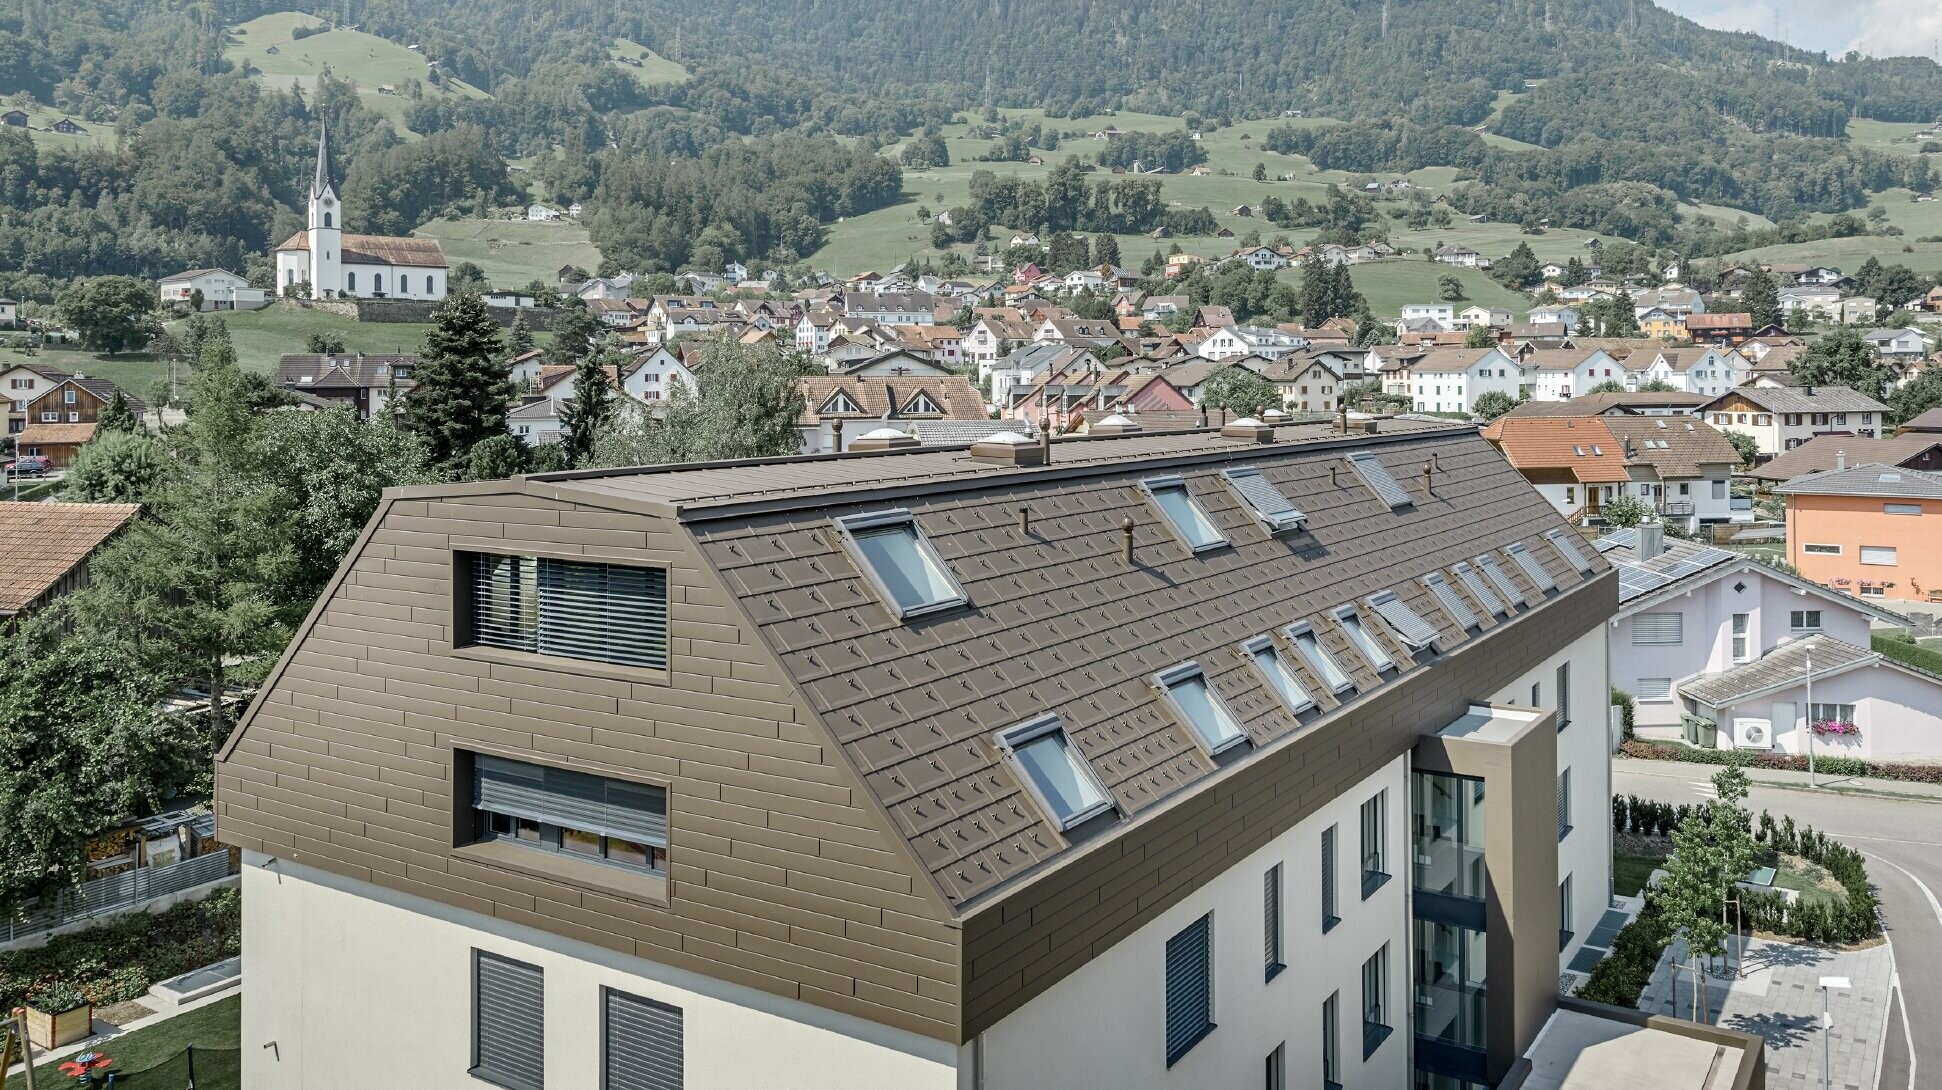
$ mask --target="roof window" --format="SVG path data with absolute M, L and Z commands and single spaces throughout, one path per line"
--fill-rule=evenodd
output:
M 1503 597 L 1512 609 L 1526 601 L 1526 595 L 1516 585 L 1494 555 L 1485 554 L 1476 558 L 1476 564 L 1485 574 L 1490 582 Z
M 1212 522 L 1189 492 L 1186 482 L 1180 476 L 1145 479 L 1141 485 L 1183 544 L 1196 553 L 1226 545 L 1227 539 Z
M 1316 702 L 1281 655 L 1271 636 L 1261 636 L 1243 645 L 1243 651 L 1275 692 L 1280 696 L 1290 711 L 1298 713 L 1314 706 Z
M 1396 663 L 1369 629 L 1363 625 L 1360 617 L 1352 607 L 1342 607 L 1335 612 L 1336 619 L 1367 662 L 1379 673 L 1395 669 Z
M 1433 646 L 1439 632 L 1393 592 L 1385 591 L 1368 598 L 1368 604 L 1392 629 L 1398 637 L 1413 651 L 1419 651 Z
M 1336 663 L 1311 626 L 1303 622 L 1287 630 L 1288 637 L 1301 653 L 1319 678 L 1337 694 L 1352 687 L 1353 683 Z
M 1284 495 L 1254 467 L 1241 467 L 1222 471 L 1222 476 L 1269 533 L 1274 534 L 1304 526 L 1306 518 Z
M 998 746 L 1009 755 L 1043 809 L 1061 831 L 1112 808 L 1113 804 L 1087 762 L 1073 750 L 1059 717 L 1049 714 L 999 733 Z
M 1210 752 L 1217 754 L 1246 740 L 1246 735 L 1220 699 L 1211 689 L 1202 670 L 1195 663 L 1185 663 L 1158 675 L 1156 679 L 1165 690 L 1176 710 Z
M 1470 593 L 1485 609 L 1488 613 L 1498 616 L 1508 616 L 1509 610 L 1504 601 L 1479 572 L 1469 564 L 1459 562 L 1453 566 L 1452 570 L 1459 580 Z
M 910 511 L 900 509 L 839 519 L 835 522 L 851 552 L 886 604 L 903 619 L 965 604 L 969 600 L 917 526 Z
M 1537 558 L 1521 543 L 1513 543 L 1506 548 L 1506 552 L 1532 582 L 1540 592 L 1553 590 L 1556 586 L 1555 581 Z
M 1408 506 L 1412 503 L 1410 495 L 1394 478 L 1380 460 L 1372 452 L 1358 451 L 1347 455 L 1350 466 L 1375 495 L 1392 509 Z
M 1461 631 L 1469 631 L 1480 627 L 1480 621 L 1452 585 L 1439 573 L 1432 572 L 1423 577 L 1423 582 Z
M 1555 528 L 1546 532 L 1545 536 L 1563 559 L 1582 574 L 1591 572 L 1593 565 L 1571 540 L 1569 535 L 1563 530 Z

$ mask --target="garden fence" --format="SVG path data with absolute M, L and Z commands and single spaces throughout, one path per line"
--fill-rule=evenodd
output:
M 218 851 L 163 867 L 143 867 L 86 882 L 80 888 L 28 903 L 0 929 L 0 942 L 11 942 L 48 932 L 62 926 L 138 905 L 211 882 L 232 874 L 230 851 Z

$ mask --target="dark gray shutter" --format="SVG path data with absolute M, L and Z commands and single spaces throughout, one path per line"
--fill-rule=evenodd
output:
M 1211 916 L 1203 916 L 1168 941 L 1166 948 L 1166 1014 L 1167 1061 L 1170 1066 L 1200 1040 L 1211 1021 L 1211 967 L 1210 950 Z
M 666 795 L 662 789 L 569 770 L 535 765 L 478 753 L 473 759 L 473 806 L 497 813 L 660 845 L 666 844 Z
M 1281 866 L 1277 864 L 1266 871 L 1264 877 L 1264 957 L 1266 966 L 1273 967 L 1283 964 L 1282 948 L 1281 899 Z
M 624 993 L 609 990 L 604 993 L 603 1078 L 601 1090 L 682 1090 L 684 1083 L 683 1011 L 678 1008 Z
M 539 565 L 540 608 L 538 626 L 538 649 L 541 653 L 660 669 L 667 667 L 667 576 L 663 570 L 540 558 Z
M 1322 880 L 1322 912 L 1325 923 L 1336 919 L 1336 876 L 1337 872 L 1336 853 L 1336 826 L 1331 826 L 1323 831 L 1321 854 Z
M 472 1074 L 488 1082 L 515 1090 L 541 1090 L 544 1079 L 543 974 L 540 968 L 480 951 L 474 951 L 474 1025 Z
M 1557 666 L 1556 673 L 1557 726 L 1560 731 L 1571 723 L 1569 701 L 1569 662 Z
M 1555 581 L 1536 556 L 1520 543 L 1507 546 L 1506 552 L 1532 582 L 1540 593 L 1554 589 L 1556 585 Z

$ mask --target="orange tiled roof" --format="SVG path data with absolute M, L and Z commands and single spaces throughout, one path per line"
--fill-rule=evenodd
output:
M 1630 480 L 1622 443 L 1599 417 L 1567 418 L 1513 417 L 1504 416 L 1488 425 L 1482 435 L 1499 448 L 1517 469 L 1564 469 L 1572 471 L 1579 481 L 1587 483 L 1616 483 Z
M 0 556 L 6 556 L 6 563 L 0 566 L 0 614 L 14 613 L 37 599 L 131 519 L 141 508 L 135 504 L 89 504 L 0 502 Z

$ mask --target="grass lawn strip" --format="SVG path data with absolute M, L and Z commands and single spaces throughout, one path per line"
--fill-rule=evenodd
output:
M 237 1090 L 240 1086 L 240 995 L 233 995 L 92 1046 L 115 1060 L 116 1087 L 131 1090 L 179 1090 L 186 1085 L 188 1066 L 185 1050 L 192 1045 L 196 1048 L 195 1071 L 197 1090 Z M 70 1085 L 72 1081 L 57 1070 L 65 1056 L 35 1066 L 38 1087 L 52 1088 Z M 7 1078 L 4 1090 L 22 1090 L 26 1085 L 24 1072 Z

